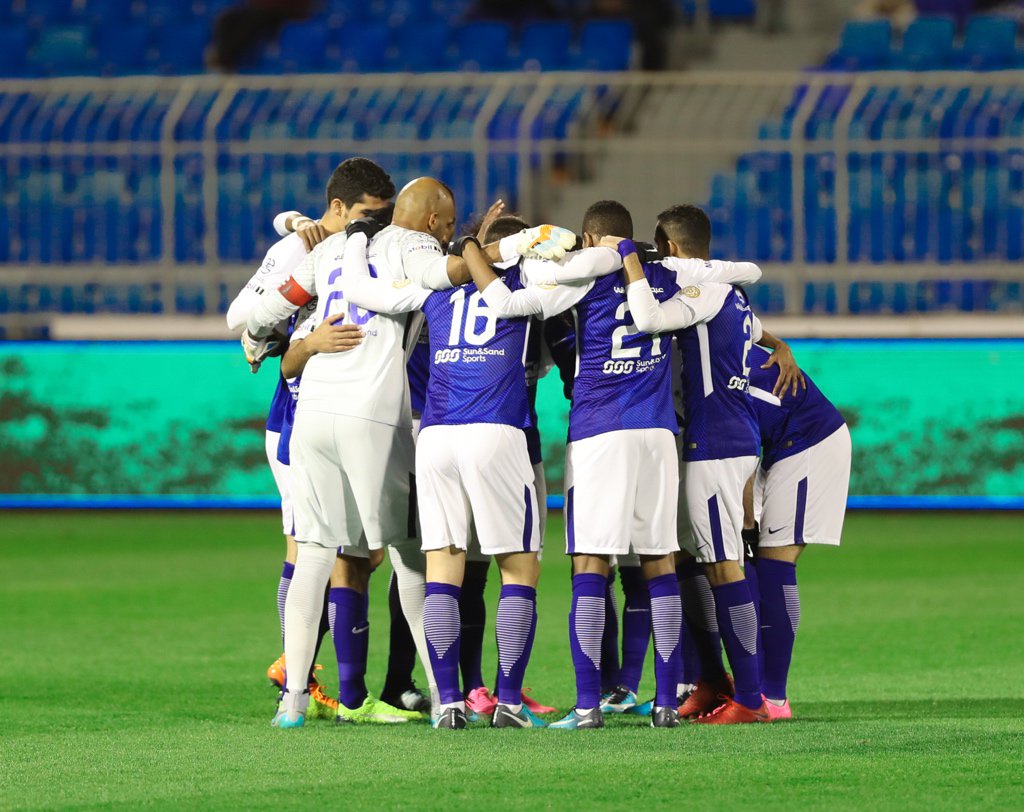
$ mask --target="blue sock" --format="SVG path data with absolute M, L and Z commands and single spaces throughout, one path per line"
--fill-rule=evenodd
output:
M 350 588 L 331 588 L 328 595 L 328 616 L 337 658 L 339 681 L 339 702 L 347 708 L 354 709 L 361 706 L 367 695 L 365 680 L 369 625 L 367 615 L 367 596 Z
M 766 698 L 783 701 L 787 696 L 787 682 L 795 639 L 800 620 L 800 603 L 795 564 L 773 559 L 757 559 L 756 565 L 761 587 L 761 615 L 764 652 L 763 690 Z
M 634 692 L 638 691 L 651 633 L 651 596 L 649 592 L 649 582 L 646 582 L 639 567 L 619 567 L 620 578 L 624 594 L 624 604 L 622 616 L 622 655 L 618 684 Z
M 525 671 L 528 664 L 534 640 L 536 625 L 536 589 L 525 585 L 502 585 L 495 619 L 498 656 L 498 671 L 496 689 L 498 701 L 504 704 L 516 705 L 522 703 L 522 690 Z
M 459 658 L 461 638 L 459 605 L 460 587 L 440 582 L 427 582 L 425 586 L 425 598 L 423 618 L 424 628 L 432 670 L 438 687 L 440 703 L 451 704 L 464 701 L 459 684 Z
M 732 671 L 735 684 L 735 701 L 749 708 L 756 709 L 762 705 L 761 680 L 758 665 L 757 642 L 758 632 L 756 614 L 748 585 L 745 580 L 712 587 L 721 637 Z
M 572 606 L 569 618 L 570 647 L 576 677 L 577 693 L 576 707 L 580 709 L 591 709 L 599 706 L 601 695 L 601 678 L 600 673 L 602 638 L 604 629 L 607 580 L 603 575 L 591 573 L 574 575 L 572 579 Z
M 618 637 L 619 630 L 618 623 L 617 604 L 615 594 L 615 581 L 614 574 L 610 573 L 607 578 L 607 582 L 605 598 L 605 616 L 601 647 L 601 690 L 603 694 L 614 690 L 618 686 L 620 679 L 620 668 L 618 648 L 619 644 Z
M 725 670 L 721 655 L 722 642 L 719 629 L 714 597 L 703 567 L 691 558 L 682 565 L 683 575 L 681 582 L 682 603 L 691 637 L 700 665 L 700 678 L 711 683 L 725 681 Z
M 284 617 L 285 605 L 289 588 L 295 567 L 291 562 L 284 561 L 282 571 L 277 590 L 277 606 L 279 615 L 282 643 L 284 646 Z
M 756 567 L 756 562 L 754 558 L 747 557 L 744 561 L 744 576 L 750 590 L 758 625 L 758 634 L 757 643 L 759 672 L 763 681 L 764 669 L 764 648 L 762 642 L 761 619 L 761 601 L 759 580 Z
M 682 611 L 677 578 L 673 572 L 647 580 L 650 600 L 650 612 L 655 648 L 654 665 L 656 684 L 655 707 L 676 707 L 677 693 L 681 665 L 679 647 L 680 628 Z

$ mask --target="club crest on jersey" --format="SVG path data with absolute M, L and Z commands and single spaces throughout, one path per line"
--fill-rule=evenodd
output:
M 411 284 L 411 280 L 405 279 L 400 280 L 396 280 L 392 283 L 394 288 L 398 289 L 403 288 Z
M 696 298 L 700 296 L 700 288 L 696 286 L 686 286 L 682 291 L 683 295 L 689 298 Z

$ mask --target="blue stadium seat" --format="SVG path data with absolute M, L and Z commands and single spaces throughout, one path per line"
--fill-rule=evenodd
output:
M 155 32 L 156 58 L 156 67 L 160 72 L 173 75 L 202 73 L 204 66 L 204 56 L 211 34 L 209 26 L 204 22 L 185 22 L 158 27 Z
M 971 18 L 968 23 L 962 48 L 959 55 L 959 62 L 965 68 L 977 70 L 996 70 L 1012 67 L 1016 59 L 1015 47 L 1016 33 L 1016 21 L 1007 17 L 982 15 Z
M 375 22 L 354 22 L 341 27 L 336 36 L 336 41 L 341 54 L 341 68 L 346 71 L 372 72 L 386 70 L 390 64 L 391 30 L 387 23 Z
M 446 57 L 452 28 L 443 20 L 425 20 L 403 25 L 395 30 L 395 53 L 392 69 L 414 72 L 434 72 L 446 69 Z
M 563 70 L 569 66 L 570 57 L 571 25 L 567 22 L 529 22 L 521 29 L 519 52 L 516 64 L 520 67 L 533 70 Z
M 328 29 L 317 22 L 297 22 L 285 26 L 280 35 L 278 46 L 280 69 L 287 73 L 306 72 L 316 72 L 324 70 L 328 49 Z
M 37 27 L 66 24 L 74 19 L 74 0 L 25 0 L 22 4 L 6 0 L 5 5 L 12 20 L 21 20 Z
M 97 59 L 101 72 L 110 75 L 137 75 L 145 72 L 148 62 L 147 57 L 151 33 L 149 26 L 138 23 L 127 23 L 119 26 L 101 26 L 96 29 Z
M 586 23 L 581 30 L 578 54 L 574 62 L 579 69 L 602 71 L 622 71 L 628 69 L 630 61 L 633 36 L 633 25 L 627 21 L 609 20 L 597 20 Z
M 901 49 L 895 56 L 896 67 L 912 70 L 931 70 L 948 68 L 953 58 L 955 25 L 950 17 L 919 17 L 909 25 L 903 36 Z
M 25 26 L 13 23 L 0 27 L 0 76 L 22 76 L 26 71 L 26 65 L 29 48 L 29 31 Z
M 510 62 L 511 38 L 511 28 L 506 23 L 486 21 L 470 23 L 459 27 L 454 33 L 454 39 L 457 49 L 455 65 L 462 70 L 491 71 L 507 70 Z
M 90 29 L 84 26 L 59 26 L 43 29 L 29 55 L 29 62 L 45 74 L 61 76 L 95 73 L 95 63 L 91 52 Z
M 919 14 L 924 16 L 933 15 L 946 15 L 953 18 L 957 26 L 961 27 L 973 12 L 974 0 L 915 0 L 915 5 Z
M 155 27 L 180 23 L 196 19 L 196 8 L 191 0 L 146 0 L 139 6 L 135 6 L 141 14 L 141 19 Z
M 710 0 L 709 11 L 711 17 L 717 19 L 749 19 L 754 17 L 756 13 L 756 0 Z
M 828 67 L 838 70 L 873 70 L 888 67 L 891 55 L 892 26 L 888 20 L 849 21 L 843 28 L 838 49 L 830 55 L 826 63 Z
M 82 16 L 90 23 L 94 25 L 99 25 L 106 23 L 105 27 L 116 28 L 110 25 L 111 21 L 123 22 L 131 17 L 134 5 L 134 0 L 86 0 Z

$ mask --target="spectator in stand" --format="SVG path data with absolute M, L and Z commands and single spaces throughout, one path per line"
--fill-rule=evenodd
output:
M 550 0 L 477 0 L 469 16 L 473 19 L 496 19 L 516 23 L 527 21 L 559 18 L 565 16 L 556 4 Z
M 883 18 L 890 21 L 894 30 L 900 31 L 905 30 L 917 15 L 917 10 L 912 0 L 863 0 L 854 11 L 854 19 L 866 20 Z
M 668 64 L 669 36 L 675 17 L 675 7 L 671 0 L 645 0 L 645 2 L 629 2 L 629 0 L 592 0 L 589 17 L 629 19 L 634 25 L 636 36 L 641 48 L 641 69 L 646 70 L 665 70 Z
M 225 10 L 214 22 L 210 60 L 212 67 L 227 72 L 233 72 L 255 60 L 267 42 L 275 37 L 283 25 L 288 21 L 308 18 L 315 9 L 314 0 L 246 0 Z

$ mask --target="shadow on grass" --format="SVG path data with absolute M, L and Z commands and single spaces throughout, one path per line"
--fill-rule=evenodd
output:
M 959 697 L 949 699 L 849 701 L 794 703 L 794 715 L 797 720 L 811 722 L 833 722 L 847 720 L 880 720 L 933 718 L 942 719 L 984 719 L 1013 718 L 1024 719 L 1024 698 L 976 699 Z

